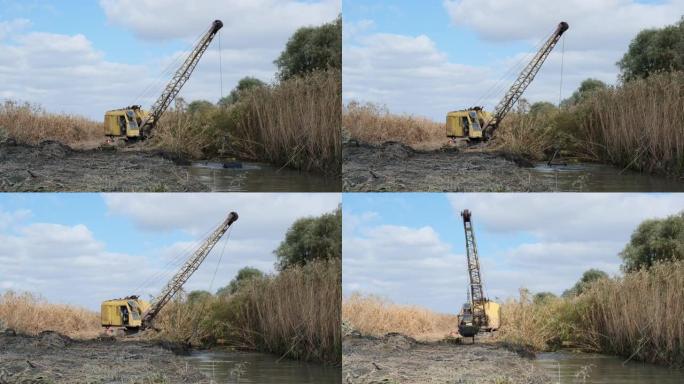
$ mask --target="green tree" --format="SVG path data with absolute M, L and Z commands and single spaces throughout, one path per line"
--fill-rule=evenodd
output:
M 263 272 L 256 268 L 250 267 L 245 267 L 240 269 L 234 278 L 230 282 L 228 285 L 222 288 L 217 291 L 217 295 L 225 295 L 234 294 L 237 292 L 249 281 L 256 278 L 261 278 L 264 276 Z
M 617 64 L 621 70 L 621 80 L 628 81 L 639 78 L 645 78 L 656 72 L 665 71 L 684 70 L 684 16 L 677 24 L 659 29 L 649 29 L 641 31 L 631 42 L 628 50 L 623 57 Z
M 204 301 L 212 296 L 210 292 L 203 290 L 196 290 L 190 292 L 187 297 L 188 301 L 190 304 L 199 303 Z
M 285 80 L 295 76 L 306 74 L 315 70 L 336 69 L 341 69 L 342 61 L 342 23 L 340 16 L 333 22 L 316 27 L 303 27 L 297 30 L 289 39 L 284 50 L 274 62 L 278 68 L 278 75 L 281 80 Z
M 196 100 L 188 104 L 187 109 L 188 113 L 192 115 L 198 114 L 202 116 L 207 116 L 215 108 L 214 104 L 208 101 L 204 100 Z
M 594 92 L 598 90 L 606 89 L 608 86 L 602 81 L 597 79 L 589 78 L 582 81 L 582 82 L 577 90 L 567 99 L 562 102 L 564 106 L 580 104 L 579 103 Z
M 557 297 L 556 295 L 550 292 L 537 292 L 533 297 L 533 303 L 536 304 L 542 304 L 548 302 L 548 301 Z
M 630 272 L 645 268 L 651 267 L 655 262 L 666 261 L 684 260 L 684 211 L 678 214 L 670 216 L 664 219 L 657 219 L 647 220 L 641 223 L 632 235 L 630 241 L 620 254 L 623 260 L 622 270 L 626 272 Z
M 531 105 L 529 109 L 529 114 L 537 116 L 550 116 L 553 112 L 557 111 L 557 107 L 553 104 L 545 101 L 536 102 Z
M 562 295 L 564 297 L 570 297 L 579 295 L 592 283 L 600 279 L 608 278 L 607 273 L 597 269 L 590 269 L 585 271 L 582 276 L 579 280 L 573 287 L 568 290 L 564 291 Z
M 288 230 L 285 238 L 274 252 L 278 260 L 276 266 L 280 271 L 296 265 L 304 265 L 311 260 L 341 258 L 342 216 L 341 210 L 339 206 L 335 211 L 316 217 L 309 217 L 296 220 Z
M 266 85 L 264 82 L 259 79 L 254 77 L 247 76 L 240 79 L 238 83 L 228 96 L 223 97 L 219 102 L 219 106 L 225 107 L 231 104 L 233 104 L 239 101 L 241 93 L 244 93 L 246 90 L 258 87 L 262 87 Z

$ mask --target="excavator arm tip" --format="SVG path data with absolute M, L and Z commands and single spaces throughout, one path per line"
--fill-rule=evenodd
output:
M 212 31 L 215 32 L 216 32 L 219 30 L 223 27 L 223 24 L 221 20 L 215 20 L 213 23 Z

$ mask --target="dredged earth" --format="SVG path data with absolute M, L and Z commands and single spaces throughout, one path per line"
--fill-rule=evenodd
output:
M 498 384 L 539 384 L 552 382 L 551 378 L 532 363 L 533 354 L 524 350 L 515 351 L 500 344 L 465 341 L 459 344 L 443 342 L 431 343 L 422 343 L 403 335 L 394 333 L 378 338 L 359 336 L 345 336 L 342 347 L 343 359 L 343 384 L 364 384 L 387 383 L 418 384 L 493 383 Z
M 348 141 L 343 148 L 343 190 L 354 192 L 381 191 L 416 191 L 467 192 L 550 191 L 554 190 L 552 183 L 533 177 L 530 168 L 533 164 L 522 158 L 500 153 L 467 151 L 456 148 L 447 148 L 431 151 L 419 151 L 398 142 L 388 142 L 378 145 Z
M 75 150 L 63 144 L 53 141 L 45 141 L 35 146 L 17 144 L 10 141 L 0 143 L 0 191 L 153 191 L 208 191 L 207 187 L 192 179 L 185 168 L 177 166 L 187 164 L 182 159 L 160 151 L 108 149 Z
M 118 341 L 112 338 L 106 338 L 84 341 L 77 341 L 51 331 L 46 331 L 36 336 L 18 335 L 11 331 L 5 331 L 0 336 L 0 384 L 36 384 L 59 383 L 82 384 L 146 383 L 173 384 L 196 383 L 209 383 L 208 378 L 175 354 L 184 353 L 186 349 L 174 344 L 145 342 L 141 341 Z

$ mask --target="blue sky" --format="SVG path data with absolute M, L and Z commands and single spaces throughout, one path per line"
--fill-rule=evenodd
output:
M 0 100 L 11 99 L 40 104 L 50 111 L 84 115 L 101 121 L 104 111 L 137 103 L 149 108 L 181 61 L 169 67 L 179 57 L 185 58 L 196 38 L 207 30 L 214 19 L 222 19 L 224 27 L 201 60 L 193 75 L 179 95 L 187 100 L 204 99 L 217 102 L 222 94 L 219 70 L 219 38 L 221 42 L 220 56 L 223 72 L 223 95 L 227 94 L 243 76 L 254 76 L 266 82 L 274 81 L 276 68 L 273 62 L 283 49 L 288 39 L 298 28 L 332 21 L 340 12 L 339 0 L 256 0 L 248 2 L 236 0 L 197 0 L 190 2 L 182 0 L 147 1 L 125 0 L 91 0 L 69 1 L 43 0 L 0 0 Z M 151 86 L 150 90 L 140 95 L 141 91 Z
M 157 294 L 166 280 L 214 227 L 233 209 L 241 216 L 230 232 L 214 249 L 205 262 L 186 284 L 186 290 L 202 289 L 214 291 L 228 283 L 241 267 L 252 266 L 267 272 L 273 272 L 275 257 L 272 252 L 284 237 L 286 230 L 297 218 L 321 214 L 335 209 L 340 201 L 340 194 L 264 194 L 260 193 L 162 194 L 0 194 L 0 284 L 0 290 L 29 291 L 40 295 L 52 302 L 72 304 L 96 310 L 102 300 L 138 293 L 146 298 Z M 225 252 L 213 286 L 209 285 L 225 246 Z M 148 283 L 149 277 L 158 277 Z
M 590 2 L 582 0 L 433 0 L 429 1 L 343 0 L 345 31 L 344 48 L 343 93 L 345 101 L 355 100 L 386 105 L 392 112 L 427 116 L 442 122 L 446 112 L 471 106 L 477 103 L 492 109 L 531 56 L 539 43 L 550 35 L 560 21 L 569 22 L 570 29 L 553 52 L 523 97 L 532 102 L 544 100 L 557 103 L 560 91 L 567 98 L 585 78 L 597 78 L 609 84 L 616 84 L 619 69 L 615 64 L 625 52 L 631 39 L 642 29 L 660 27 L 677 22 L 684 13 L 684 0 L 598 0 Z
M 466 297 L 467 279 L 463 225 L 460 213 L 464 208 L 472 211 L 476 238 L 481 259 L 485 293 L 500 300 L 517 296 L 519 288 L 528 288 L 534 292 L 549 291 L 559 294 L 574 284 L 585 270 L 598 267 L 612 275 L 619 274 L 619 253 L 628 241 L 632 232 L 644 219 L 662 217 L 680 212 L 684 207 L 684 195 L 672 194 L 505 194 L 386 193 L 382 194 L 343 194 L 344 223 L 343 246 L 343 292 L 346 297 L 354 292 L 378 295 L 397 303 L 423 306 L 441 312 L 455 312 Z M 635 211 L 634 206 L 645 207 Z

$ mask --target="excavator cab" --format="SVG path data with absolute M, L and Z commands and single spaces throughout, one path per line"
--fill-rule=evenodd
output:
M 120 329 L 129 330 L 136 330 L 142 326 L 142 317 L 144 313 L 151 305 L 144 300 L 140 300 L 136 295 L 122 299 L 117 299 L 105 301 L 101 305 L 101 324 L 107 331 Z
M 446 132 L 448 137 L 453 139 L 458 138 L 466 138 L 472 140 L 479 140 L 483 138 L 483 125 L 491 118 L 491 114 L 490 114 L 479 107 L 477 107 L 466 110 L 455 111 L 447 113 L 446 126 Z
M 142 131 L 140 126 L 148 114 L 137 105 L 128 107 L 106 112 L 104 119 L 104 123 L 105 135 L 109 137 L 120 137 L 128 139 L 134 139 L 142 137 Z

